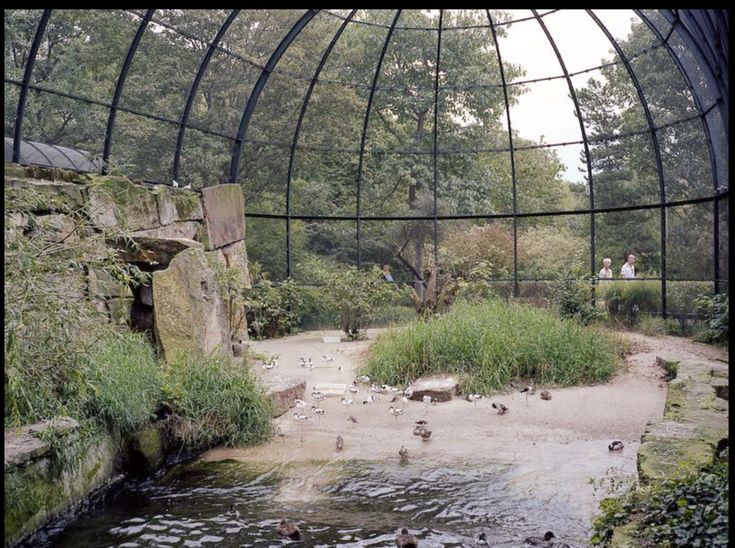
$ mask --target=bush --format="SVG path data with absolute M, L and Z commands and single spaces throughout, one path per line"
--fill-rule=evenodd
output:
M 561 278 L 556 283 L 555 299 L 560 317 L 575 319 L 584 325 L 587 325 L 604 317 L 604 313 L 597 306 L 592 298 L 591 285 L 585 280 L 570 278 Z
M 260 270 L 257 264 L 254 264 L 251 272 L 255 280 L 252 288 L 244 290 L 247 322 L 250 334 L 256 339 L 279 337 L 296 332 L 298 328 L 302 303 L 302 296 L 301 292 L 293 280 L 288 279 L 276 285 L 268 279 Z
M 620 498 L 606 498 L 601 503 L 602 515 L 594 520 L 592 543 L 598 546 L 607 546 L 612 537 L 614 527 L 638 520 L 637 537 L 640 546 L 728 546 L 728 519 L 729 495 L 727 458 L 714 463 L 700 473 L 681 480 L 668 480 L 645 487 L 634 488 Z
M 513 303 L 508 305 L 496 299 L 480 304 L 459 303 L 445 315 L 415 322 L 380 335 L 372 348 L 365 372 L 377 382 L 404 385 L 423 375 L 439 373 L 455 373 L 460 375 L 461 390 L 486 394 L 506 388 L 511 380 L 525 382 L 532 379 L 540 383 L 562 386 L 603 381 L 611 377 L 619 363 L 620 346 L 617 340 L 599 329 L 581 326 L 576 322 L 558 318 L 551 312 Z
M 600 286 L 606 302 L 609 319 L 620 321 L 627 325 L 632 326 L 637 324 L 643 314 L 655 315 L 660 313 L 661 299 L 661 286 L 659 281 L 629 280 L 606 282 Z
M 467 279 L 471 270 L 483 261 L 494 277 L 509 277 L 512 272 L 513 243 L 512 234 L 507 228 L 498 223 L 489 223 L 481 226 L 476 225 L 470 227 L 460 226 L 446 235 L 442 244 L 441 252 L 447 269 L 451 271 L 457 276 Z
M 339 314 L 338 310 L 332 303 L 328 302 L 324 295 L 325 287 L 304 287 L 300 288 L 302 300 L 299 312 L 300 319 L 299 323 L 299 327 L 304 330 L 315 329 L 332 329 Z
M 89 367 L 90 377 L 96 388 L 91 399 L 89 412 L 90 416 L 99 418 L 110 428 L 119 428 L 123 433 L 132 432 L 150 419 L 161 397 L 161 372 L 152 349 L 145 335 L 127 332 L 122 334 L 109 334 L 97 342 L 89 358 Z
M 729 322 L 729 306 L 727 294 L 719 294 L 712 297 L 704 295 L 695 299 L 695 303 L 699 312 L 703 317 L 704 327 L 702 331 L 698 333 L 695 339 L 700 342 L 712 344 L 723 344 L 728 342 Z
M 236 362 L 215 356 L 202 358 L 180 355 L 166 365 L 164 371 L 163 391 L 166 403 L 174 411 L 171 419 L 173 432 L 187 450 L 199 450 L 219 444 L 231 445 L 256 443 L 267 439 L 271 432 L 271 413 L 270 404 L 256 380 L 244 362 Z
M 682 335 L 682 329 L 678 321 L 670 319 L 665 319 L 657 316 L 643 315 L 640 320 L 637 327 L 640 332 L 646 335 L 652 336 L 669 335 L 673 335 L 677 336 Z

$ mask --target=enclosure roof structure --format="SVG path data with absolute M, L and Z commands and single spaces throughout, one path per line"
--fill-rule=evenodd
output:
M 227 181 L 243 183 L 247 194 L 270 193 L 271 199 L 248 207 L 248 216 L 286 221 L 287 272 L 291 273 L 291 221 L 354 221 L 357 239 L 357 264 L 361 264 L 363 223 L 372 221 L 433 222 L 436 255 L 438 222 L 466 219 L 509 219 L 515 228 L 520 219 L 549 215 L 587 215 L 591 226 L 591 272 L 595 263 L 595 214 L 630 211 L 656 211 L 660 215 L 661 277 L 666 280 L 667 208 L 712 203 L 715 246 L 718 250 L 719 202 L 728 196 L 729 104 L 729 11 L 713 9 L 608 10 L 87 10 L 46 10 L 6 10 L 6 156 L 10 138 L 13 162 L 35 163 L 44 157 L 27 154 L 30 137 L 68 154 L 61 145 L 90 150 L 102 171 L 115 168 L 145 180 L 165 184 L 193 182 L 195 188 Z M 529 165 L 542 150 L 556 156 L 561 166 L 558 176 L 582 187 L 588 202 L 584 208 L 525 200 Z M 307 195 L 315 172 L 344 181 L 328 212 Z M 617 149 L 638 149 L 645 176 L 624 174 L 609 182 Z M 410 187 L 429 190 L 428 206 L 388 209 L 396 193 Z M 463 193 L 471 182 L 475 189 L 502 189 L 508 200 L 468 203 Z M 622 202 L 615 190 L 628 176 L 648 189 Z M 603 105 L 606 93 L 616 93 L 619 104 Z M 715 260 L 714 280 L 719 280 L 719 260 Z
M 100 162 L 90 159 L 87 152 L 58 145 L 51 145 L 30 141 L 21 141 L 17 164 L 32 165 L 69 170 L 77 172 L 99 172 L 101 167 Z M 6 163 L 12 162 L 13 150 L 13 138 L 5 137 L 4 157 Z

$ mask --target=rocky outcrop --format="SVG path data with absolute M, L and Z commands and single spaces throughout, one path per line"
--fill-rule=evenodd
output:
M 265 387 L 266 395 L 270 401 L 272 406 L 274 418 L 283 414 L 293 407 L 295 399 L 303 399 L 305 394 L 306 384 L 305 379 L 299 379 L 283 376 L 277 373 L 271 371 L 268 376 L 261 376 L 260 380 Z
M 156 337 L 166 360 L 171 360 L 179 351 L 198 356 L 203 356 L 215 351 L 223 355 L 232 355 L 228 310 L 217 281 L 215 272 L 207 263 L 204 251 L 194 248 L 182 252 L 175 256 L 167 269 L 154 272 L 153 277 L 154 320 Z
M 245 213 L 243 193 L 241 187 L 235 184 L 225 184 L 202 189 L 202 203 L 204 211 L 204 218 L 200 240 L 207 250 L 218 249 L 245 239 L 245 233 L 244 217 Z

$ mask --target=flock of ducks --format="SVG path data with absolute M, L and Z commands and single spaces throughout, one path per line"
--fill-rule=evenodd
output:
M 339 402 L 345 406 L 352 406 L 358 403 L 355 397 L 359 392 L 358 384 L 369 385 L 370 395 L 361 402 L 364 405 L 380 402 L 381 395 L 392 395 L 390 403 L 408 402 L 414 391 L 410 386 L 403 390 L 391 386 L 372 383 L 368 375 L 361 375 L 354 380 L 347 389 L 352 397 L 342 397 Z M 320 391 L 314 390 L 311 395 L 316 405 L 300 399 L 294 401 L 297 412 L 293 414 L 295 421 L 309 421 L 311 417 L 298 411 L 309 407 L 313 415 L 320 417 L 327 412 L 317 404 L 327 396 Z M 541 537 L 528 536 L 525 540 L 526 544 L 535 546 L 564 548 L 570 545 L 555 540 L 554 532 L 548 531 Z M 278 535 L 294 540 L 301 540 L 302 536 L 298 526 L 292 522 L 282 519 L 276 529 Z M 397 535 L 395 541 L 396 546 L 400 548 L 418 547 L 418 539 L 412 534 L 404 526 Z M 417 420 L 412 433 L 420 437 L 422 441 L 427 442 L 431 439 L 432 432 L 428 427 L 428 420 Z M 529 396 L 537 393 L 536 384 L 520 385 L 511 381 L 510 386 L 525 395 L 527 406 Z M 508 413 L 510 409 L 504 403 L 495 401 L 490 404 L 500 416 Z M 306 359 L 300 357 L 299 366 L 310 371 L 315 367 L 311 358 Z M 391 405 L 387 411 L 396 418 L 405 414 L 405 409 Z M 608 445 L 609 451 L 621 451 L 624 446 L 623 441 L 615 440 Z M 473 404 L 486 397 L 480 394 L 467 394 L 464 399 Z M 409 459 L 408 449 L 402 444 L 398 453 L 402 463 Z M 278 357 L 274 357 L 270 362 L 261 364 L 264 369 L 271 369 L 278 366 Z M 342 451 L 344 447 L 344 438 L 338 434 L 335 444 L 336 451 Z M 485 533 L 481 533 L 477 540 L 477 546 L 489 546 Z M 538 393 L 541 400 L 550 401 L 552 397 L 548 390 L 543 390 Z M 241 514 L 231 505 L 226 515 L 237 519 Z M 422 402 L 428 405 L 435 402 L 428 395 L 422 397 Z M 333 358 L 323 354 L 322 363 L 334 362 Z M 347 420 L 353 423 L 358 423 L 358 419 L 352 415 L 348 415 Z M 343 371 L 340 365 L 339 372 Z

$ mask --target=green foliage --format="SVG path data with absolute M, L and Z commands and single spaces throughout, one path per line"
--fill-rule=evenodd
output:
M 163 389 L 165 401 L 173 411 L 171 419 L 174 434 L 188 450 L 202 449 L 219 444 L 231 445 L 255 443 L 267 439 L 271 433 L 270 404 L 244 360 L 239 362 L 214 356 L 202 358 L 181 355 L 165 366 Z
M 107 335 L 96 343 L 89 356 L 89 368 L 90 378 L 95 387 L 88 411 L 88 415 L 102 419 L 109 428 L 118 428 L 125 433 L 134 431 L 150 419 L 160 399 L 161 381 L 161 372 L 149 342 L 143 334 L 126 332 L 119 335 Z
M 716 462 L 701 472 L 681 480 L 667 480 L 644 487 L 633 488 L 621 497 L 604 499 L 600 506 L 602 514 L 594 520 L 592 544 L 596 546 L 606 546 L 610 543 L 614 527 L 638 521 L 636 532 L 639 547 L 665 546 L 728 546 L 728 514 L 729 502 L 728 463 L 726 458 Z
M 695 337 L 699 342 L 703 342 L 711 344 L 722 344 L 728 342 L 729 324 L 729 303 L 728 294 L 722 293 L 712 297 L 705 295 L 699 297 L 694 300 L 698 310 L 703 317 L 704 323 L 704 329 Z
M 510 381 L 526 381 L 532 379 L 542 384 L 565 386 L 574 384 L 599 382 L 610 378 L 618 367 L 621 347 L 616 339 L 600 329 L 581 326 L 576 322 L 558 318 L 552 312 L 518 304 L 491 300 L 481 304 L 458 302 L 448 314 L 416 322 L 381 334 L 373 347 L 365 372 L 378 382 L 402 386 L 423 375 L 438 373 L 455 373 L 459 375 L 462 391 L 488 393 L 505 389 Z
M 583 325 L 587 325 L 604 317 L 604 313 L 596 304 L 592 299 L 591 286 L 586 280 L 566 277 L 560 277 L 556 283 L 556 287 L 555 298 L 560 316 L 566 318 L 572 318 L 578 321 Z
M 627 325 L 632 326 L 637 324 L 643 314 L 656 314 L 660 312 L 661 298 L 661 282 L 654 281 L 628 280 L 618 281 L 606 282 L 601 286 L 609 317 L 612 321 L 620 321 Z
M 646 315 L 642 315 L 638 324 L 637 329 L 644 334 L 650 336 L 669 335 L 673 335 L 677 336 L 682 335 L 682 329 L 680 325 L 676 320 L 666 319 L 656 316 Z
M 364 271 L 352 266 L 346 267 L 335 262 L 331 263 L 314 259 L 308 262 L 299 266 L 299 268 L 306 268 L 318 279 L 327 286 L 322 289 L 322 294 L 326 303 L 337 312 L 337 324 L 350 339 L 355 340 L 364 338 L 368 327 L 380 316 L 383 308 L 389 303 L 398 299 L 401 294 L 396 285 L 385 281 L 382 270 L 375 266 Z
M 299 326 L 303 330 L 318 329 L 333 329 L 335 320 L 339 313 L 335 306 L 324 297 L 325 288 L 321 286 L 317 287 L 300 287 L 302 301 Z
M 302 293 L 291 278 L 277 284 L 272 283 L 256 264 L 251 264 L 251 272 L 254 276 L 255 282 L 252 288 L 245 291 L 245 299 L 246 313 L 249 332 L 256 338 L 268 338 L 285 336 L 297 331 L 300 319 L 300 312 L 302 305 Z

